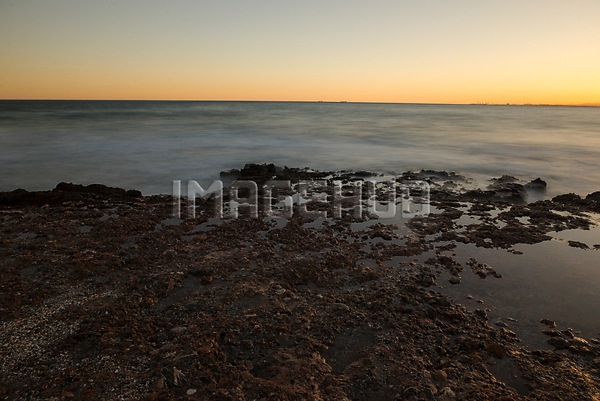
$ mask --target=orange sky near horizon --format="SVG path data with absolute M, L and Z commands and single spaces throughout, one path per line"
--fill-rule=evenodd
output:
M 600 3 L 595 1 L 556 2 L 546 1 L 486 3 L 475 1 L 458 1 L 451 4 L 441 1 L 376 1 L 368 4 L 356 1 L 304 2 L 300 4 L 282 1 L 258 0 L 158 2 L 132 0 L 118 3 L 58 0 L 52 1 L 0 1 L 0 99 L 101 99 L 347 101 L 351 102 L 565 104 L 600 103 Z

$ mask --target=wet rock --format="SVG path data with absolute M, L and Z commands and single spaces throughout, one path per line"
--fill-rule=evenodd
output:
M 422 285 L 426 287 L 427 287 L 431 286 L 434 282 L 435 278 L 436 277 L 431 274 L 425 274 L 418 278 L 418 282 Z
M 551 337 L 547 339 L 548 343 L 553 346 L 557 349 L 563 349 L 567 347 L 569 345 L 568 341 L 561 337 Z
M 436 262 L 448 270 L 453 276 L 458 274 L 457 273 L 463 270 L 463 267 L 457 262 L 452 258 L 444 255 L 439 255 Z M 448 214 L 447 210 L 444 213 Z
M 584 339 L 579 337 L 575 337 L 570 340 L 569 339 L 569 344 L 575 346 L 582 346 L 586 347 L 589 346 L 589 342 Z
M 92 184 L 87 186 L 76 184 L 61 182 L 53 189 L 53 192 L 70 192 L 86 194 L 107 195 L 125 195 L 127 191 L 123 189 L 119 188 L 110 187 L 100 184 Z
M 569 240 L 568 243 L 569 246 L 582 249 L 590 249 L 588 245 L 584 243 L 577 241 Z
M 507 354 L 506 348 L 501 344 L 494 342 L 490 343 L 486 346 L 486 348 L 487 352 L 494 355 L 499 358 L 504 358 Z
M 538 177 L 525 185 L 525 189 L 540 192 L 545 192 L 547 187 L 547 183 L 545 181 Z
M 477 309 L 473 312 L 480 317 L 485 320 L 488 320 L 487 312 L 485 310 L 479 309 Z
M 517 334 L 513 331 L 509 330 L 505 328 L 501 328 L 500 331 L 501 334 L 506 338 L 512 341 L 519 341 L 518 338 Z
M 556 327 L 556 323 L 554 321 L 547 319 L 544 318 L 540 320 L 540 323 L 544 324 L 550 327 Z
M 569 204 L 573 203 L 578 204 L 580 203 L 582 199 L 579 195 L 572 193 L 568 193 L 570 194 L 566 194 L 555 196 L 552 200 L 553 202 L 558 203 L 565 204 Z
M 463 312 L 459 311 L 449 311 L 445 313 L 446 318 L 451 321 L 454 322 L 461 322 L 465 320 L 466 316 Z
M 589 201 L 600 202 L 600 191 L 596 191 L 596 192 L 589 194 L 586 196 L 585 200 Z
M 494 183 L 512 183 L 520 181 L 519 179 L 513 176 L 507 175 L 503 175 L 499 178 L 491 178 L 490 181 Z
M 572 329 L 571 328 L 567 328 L 566 330 L 561 331 L 561 334 L 566 338 L 572 339 L 574 338 L 574 334 Z

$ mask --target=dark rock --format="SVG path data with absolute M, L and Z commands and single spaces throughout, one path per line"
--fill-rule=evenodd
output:
M 501 359 L 502 358 L 506 356 L 507 354 L 506 348 L 501 344 L 493 342 L 494 343 L 489 343 L 486 347 L 487 352 L 493 354 L 499 358 Z
M 424 274 L 418 278 L 418 282 L 424 286 L 427 287 L 431 286 L 434 282 L 435 278 L 435 276 L 431 274 Z
M 108 196 L 114 195 L 119 196 L 126 196 L 127 191 L 121 188 L 110 187 L 100 184 L 91 184 L 87 186 L 76 184 L 61 182 L 51 191 L 56 192 L 71 192 L 87 194 L 92 194 Z M 132 191 L 135 192 L 140 192 L 138 191 Z
M 589 246 L 584 243 L 577 241 L 569 240 L 568 243 L 569 246 L 582 249 L 590 249 Z
M 487 320 L 488 318 L 486 311 L 481 309 L 476 309 L 474 312 L 474 313 L 482 318 L 482 319 Z
M 547 183 L 540 178 L 539 177 L 524 185 L 527 190 L 531 190 L 539 192 L 544 192 L 546 191 Z
M 580 203 L 582 199 L 579 195 L 572 193 L 568 193 L 570 194 L 565 194 L 556 196 L 552 198 L 552 202 L 559 203 L 567 204 L 574 203 Z
M 562 335 L 566 338 L 573 339 L 574 337 L 574 335 L 572 329 L 568 328 L 568 329 L 561 331 Z
M 585 339 L 579 337 L 575 337 L 570 340 L 569 339 L 569 344 L 573 346 L 582 346 L 586 347 L 590 345 Z
M 556 327 L 556 323 L 554 321 L 547 319 L 544 318 L 540 320 L 540 323 L 544 324 L 550 327 Z
M 589 194 L 586 196 L 585 200 L 589 201 L 600 202 L 600 191 L 596 191 L 596 192 Z
M 517 182 L 520 180 L 519 179 L 513 176 L 508 175 L 504 175 L 499 178 L 493 178 L 489 180 L 495 183 L 512 183 Z
M 569 345 L 568 341 L 561 337 L 551 337 L 547 339 L 548 343 L 553 346 L 557 349 L 563 349 L 567 347 Z

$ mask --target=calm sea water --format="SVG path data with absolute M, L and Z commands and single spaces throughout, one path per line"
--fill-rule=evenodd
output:
M 583 195 L 600 189 L 600 108 L 334 103 L 108 101 L 0 101 L 0 191 L 22 188 L 30 190 L 46 190 L 63 181 L 85 184 L 96 183 L 141 190 L 145 194 L 170 193 L 171 180 L 194 180 L 207 184 L 219 178 L 219 171 L 240 167 L 249 162 L 263 163 L 320 169 L 359 169 L 388 173 L 425 168 L 459 172 L 481 181 L 507 173 L 528 180 L 539 176 L 547 181 L 549 195 L 574 191 Z

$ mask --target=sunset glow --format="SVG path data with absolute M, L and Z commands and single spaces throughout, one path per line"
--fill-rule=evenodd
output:
M 138 99 L 327 101 L 425 103 L 600 104 L 600 3 L 593 1 L 558 2 L 552 1 L 519 2 L 441 1 L 360 2 L 356 1 L 297 2 L 261 0 L 249 1 L 187 1 L 169 2 L 149 1 L 103 2 L 58 0 L 53 2 L 24 0 L 0 2 L 0 99 Z

